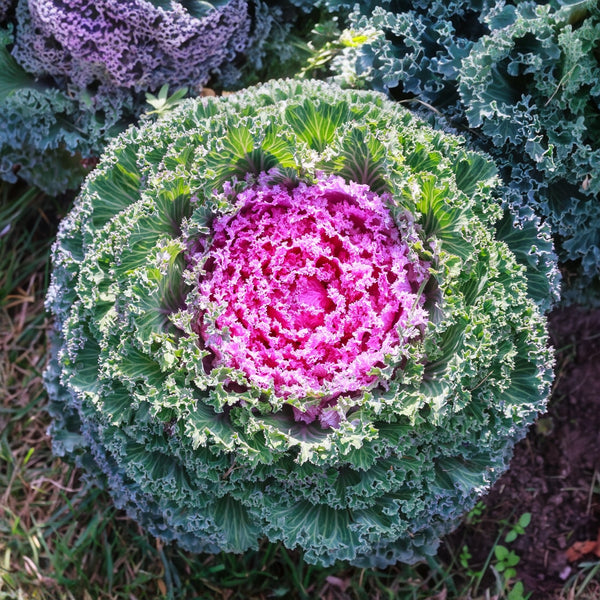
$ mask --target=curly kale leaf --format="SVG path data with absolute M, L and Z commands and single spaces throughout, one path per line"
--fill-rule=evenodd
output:
M 597 48 L 600 38 L 600 10 L 596 2 L 583 2 L 558 9 L 526 2 L 513 11 L 511 23 L 481 39 L 463 62 L 460 79 L 460 91 L 470 125 L 479 129 L 488 141 L 490 150 L 506 173 L 506 178 L 527 193 L 527 204 L 548 221 L 558 240 L 559 257 L 567 272 L 574 269 L 575 281 L 568 293 L 568 299 L 588 300 L 598 303 L 600 297 L 599 240 L 599 221 L 600 178 L 597 173 L 600 161 L 600 55 Z
M 125 3 L 112 0 L 95 1 L 81 0 L 67 7 L 63 3 L 52 0 L 34 0 L 20 3 L 17 15 L 18 24 L 13 55 L 25 70 L 38 76 L 51 75 L 56 78 L 64 77 L 71 84 L 80 89 L 98 83 L 113 87 L 123 87 L 136 92 L 156 90 L 164 84 L 179 87 L 204 85 L 221 64 L 235 59 L 236 55 L 247 48 L 250 23 L 246 0 L 231 0 L 220 7 L 211 7 L 198 17 L 186 10 L 179 2 L 169 2 L 168 8 L 158 7 L 145 0 L 136 0 Z

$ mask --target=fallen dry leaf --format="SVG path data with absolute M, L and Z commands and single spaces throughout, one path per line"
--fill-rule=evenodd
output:
M 157 580 L 157 585 L 162 596 L 163 594 L 163 596 L 167 595 L 167 588 L 165 583 L 162 579 L 158 579 L 160 580 Z
M 574 562 L 589 554 L 594 554 L 600 558 L 600 530 L 596 540 L 591 540 L 576 542 L 566 550 L 566 557 L 569 562 Z
M 447 600 L 448 596 L 447 595 L 447 589 L 444 587 L 439 593 L 434 596 L 432 596 L 430 600 Z

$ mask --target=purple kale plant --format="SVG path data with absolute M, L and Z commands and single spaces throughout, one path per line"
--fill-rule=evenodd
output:
M 81 89 L 98 82 L 110 86 L 124 87 L 137 91 L 155 90 L 164 84 L 175 87 L 204 85 L 223 62 L 234 60 L 248 45 L 250 22 L 247 0 L 233 0 L 199 17 L 194 16 L 179 3 L 171 1 L 169 10 L 145 0 L 30 0 L 19 4 L 19 24 L 13 55 L 27 71 L 37 76 L 49 75 L 65 79 Z

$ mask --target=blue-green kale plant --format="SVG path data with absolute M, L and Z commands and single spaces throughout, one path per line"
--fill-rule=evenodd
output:
M 56 322 L 51 361 L 45 377 L 51 401 L 53 447 L 56 454 L 72 457 L 112 493 L 116 504 L 155 535 L 195 552 L 245 552 L 264 539 L 301 549 L 306 562 L 329 565 L 339 559 L 358 565 L 386 566 L 397 561 L 413 562 L 435 552 L 439 540 L 507 468 L 513 447 L 544 407 L 551 386 L 553 361 L 540 305 L 547 305 L 549 272 L 539 273 L 527 257 L 549 244 L 542 234 L 510 217 L 500 198 L 503 188 L 491 159 L 469 149 L 461 138 L 435 130 L 377 92 L 349 91 L 319 81 L 275 81 L 221 98 L 190 99 L 159 119 L 131 128 L 111 142 L 61 226 L 53 252 L 53 276 L 46 303 Z
M 193 1 L 180 2 L 168 0 L 82 0 L 66 3 L 55 0 L 19 0 L 14 15 L 0 32 L 0 178 L 14 182 L 18 177 L 53 195 L 77 187 L 109 139 L 126 128 L 147 107 L 145 93 L 154 93 L 167 84 L 172 92 L 186 87 L 193 96 L 215 75 L 235 80 L 236 72 L 232 65 L 255 42 L 250 2 L 239 0 L 212 3 Z
M 497 161 L 505 177 L 536 213 L 546 219 L 558 241 L 557 248 L 569 286 L 565 296 L 567 301 L 600 303 L 600 6 L 596 0 L 584 0 L 557 8 L 528 2 L 504 10 L 501 23 L 492 25 L 492 32 L 478 40 L 462 63 L 459 80 L 459 89 L 468 123 L 485 141 L 487 148 Z
M 387 93 L 397 99 L 417 99 L 451 116 L 460 111 L 457 78 L 462 59 L 467 56 L 475 41 L 490 31 L 484 19 L 498 10 L 498 3 L 487 0 L 468 2 L 464 0 L 419 0 L 412 2 L 405 0 L 369 1 L 354 5 L 354 10 L 350 11 L 344 4 L 337 11 L 342 32 L 332 48 L 330 70 L 334 80 L 344 86 L 373 89 Z

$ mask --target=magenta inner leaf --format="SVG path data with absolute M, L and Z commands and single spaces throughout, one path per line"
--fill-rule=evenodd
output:
M 205 344 L 215 355 L 213 366 L 228 366 L 242 371 L 251 384 L 274 391 L 280 398 L 322 398 L 321 405 L 309 405 L 302 411 L 295 408 L 295 417 L 308 423 L 319 418 L 325 427 L 335 426 L 338 418 L 331 411 L 335 397 L 378 385 L 378 377 L 371 371 L 385 366 L 385 356 L 394 353 L 394 348 L 409 341 L 402 334 L 404 328 L 414 337 L 416 328 L 426 323 L 425 299 L 419 291 L 427 276 L 427 264 L 415 260 L 384 203 L 385 198 L 370 191 L 368 186 L 344 181 L 341 177 L 329 176 L 312 185 L 303 183 L 292 189 L 276 185 L 253 185 L 238 195 L 239 211 L 218 218 L 213 225 L 214 237 L 206 253 L 205 274 L 199 283 L 201 296 L 222 309 L 211 328 L 207 327 L 207 312 L 199 315 L 199 328 Z

